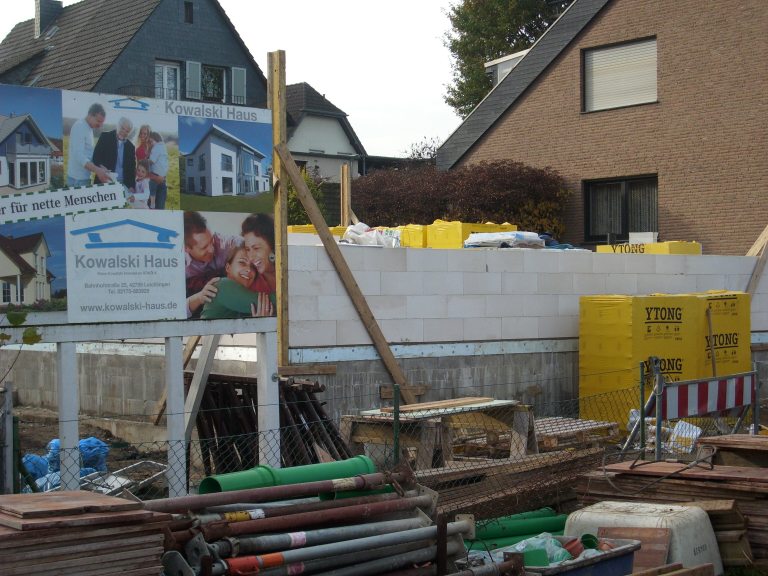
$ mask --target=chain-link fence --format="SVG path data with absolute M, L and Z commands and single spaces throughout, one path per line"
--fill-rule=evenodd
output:
M 0 386 L 0 494 L 12 493 L 14 488 L 14 468 L 13 463 L 14 459 L 13 440 L 13 396 L 10 384 Z
M 280 405 L 261 406 L 246 381 L 211 386 L 212 394 L 197 416 L 197 429 L 190 443 L 147 442 L 129 443 L 112 437 L 82 438 L 78 451 L 61 451 L 38 431 L 36 444 L 21 438 L 27 471 L 37 478 L 34 489 L 49 490 L 65 485 L 112 495 L 129 492 L 144 500 L 197 491 L 205 477 L 252 469 L 261 464 L 287 467 L 348 459 L 363 454 L 374 468 L 384 472 L 406 462 L 413 470 L 419 483 L 439 492 L 438 506 L 443 513 L 473 512 L 478 519 L 492 518 L 571 499 L 576 477 L 608 460 L 634 459 L 644 446 L 649 449 L 645 458 L 652 459 L 658 430 L 666 457 L 694 459 L 698 437 L 731 432 L 738 423 L 742 432 L 752 421 L 737 414 L 663 422 L 658 429 L 652 419 L 646 421 L 645 433 L 630 443 L 626 441 L 635 413 L 642 406 L 640 386 L 559 402 L 544 402 L 541 395 L 520 400 L 498 398 L 493 388 L 452 391 L 450 399 L 416 405 L 396 406 L 390 400 L 378 401 L 379 407 L 331 420 L 325 413 L 321 388 L 312 382 L 281 383 Z M 255 432 L 259 410 L 279 410 L 281 429 Z M 49 424 L 50 438 L 55 438 L 57 426 Z

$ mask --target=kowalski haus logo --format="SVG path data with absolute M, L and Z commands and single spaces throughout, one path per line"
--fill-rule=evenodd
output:
M 115 249 L 166 250 L 176 248 L 175 241 L 179 235 L 177 231 L 129 219 L 117 221 L 70 231 L 71 236 L 88 238 L 83 247 L 87 250 Z M 75 269 L 135 270 L 145 268 L 176 268 L 181 264 L 177 256 L 165 256 L 154 253 L 141 254 L 93 256 L 81 254 L 75 255 Z M 128 236 L 132 240 L 123 240 Z

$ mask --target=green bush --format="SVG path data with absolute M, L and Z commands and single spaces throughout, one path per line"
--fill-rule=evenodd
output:
M 287 209 L 287 217 L 289 225 L 294 225 L 309 224 L 310 220 L 299 199 L 296 194 L 295 188 L 292 183 L 289 183 L 288 188 Z M 319 176 L 319 171 L 302 170 L 302 176 L 312 196 L 315 200 L 327 224 L 328 221 L 324 201 L 324 197 L 322 189 L 323 182 L 323 178 Z

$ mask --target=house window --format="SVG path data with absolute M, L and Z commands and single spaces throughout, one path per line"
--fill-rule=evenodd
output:
M 206 101 L 220 102 L 224 102 L 226 94 L 225 85 L 225 73 L 223 68 L 207 66 L 203 65 L 201 69 L 201 85 L 202 99 Z
M 233 195 L 233 179 L 230 177 L 222 177 L 222 193 L 228 195 Z
M 206 169 L 206 162 L 205 155 L 203 152 L 198 158 L 198 170 L 202 171 Z
M 155 63 L 155 98 L 164 99 L 169 99 L 173 100 L 178 99 L 179 95 L 180 68 L 178 64 L 162 62 Z
M 46 174 L 46 163 L 43 161 L 39 161 L 38 164 L 38 182 L 43 183 L 47 181 Z
M 233 161 L 232 156 L 225 154 L 221 154 L 221 170 L 224 171 L 231 172 L 233 169 Z
M 192 157 L 188 157 L 190 158 L 187 158 L 187 166 L 194 167 L 194 160 Z
M 11 285 L 7 282 L 2 282 L 2 303 L 11 303 Z
M 194 23 L 194 7 L 193 2 L 189 1 L 184 1 L 184 22 L 190 24 Z
M 586 239 L 590 241 L 605 241 L 609 243 L 628 240 L 629 232 L 651 232 L 658 231 L 658 183 L 657 176 L 589 182 L 585 183 Z
M 19 291 L 20 289 L 18 301 L 19 303 L 23 303 L 24 301 L 24 286 L 20 284 Z
M 195 191 L 195 178 L 193 177 L 188 177 L 187 182 L 187 186 L 188 190 L 186 190 L 190 193 L 194 193 Z
M 657 40 L 653 38 L 634 42 L 585 50 L 582 54 L 583 62 L 583 111 L 587 112 L 648 103 L 657 102 Z
M 19 165 L 20 176 L 19 183 L 20 186 L 29 186 L 28 166 L 28 162 L 20 162 Z
M 200 193 L 202 194 L 206 194 L 207 192 L 206 187 L 207 189 L 207 179 L 205 176 L 201 176 L 200 179 Z

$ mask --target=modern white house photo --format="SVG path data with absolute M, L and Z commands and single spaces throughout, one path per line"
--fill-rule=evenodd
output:
M 51 158 L 58 149 L 40 130 L 31 115 L 7 116 L 0 115 L 0 193 L 32 192 L 46 189 L 50 184 Z
M 269 191 L 269 174 L 264 165 L 265 154 L 213 123 L 191 152 L 184 156 L 186 193 L 210 196 L 245 195 L 253 195 Z

